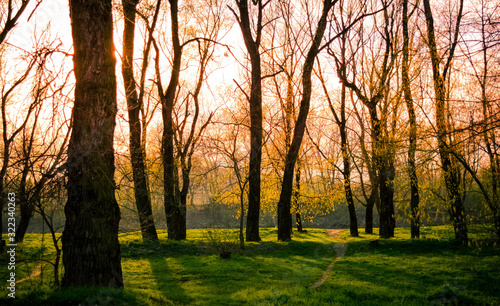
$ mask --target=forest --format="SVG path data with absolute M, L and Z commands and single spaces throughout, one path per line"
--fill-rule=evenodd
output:
M 251 0 L 0 0 L 0 74 L 1 116 L 0 167 L 1 257 L 16 262 L 18 278 L 43 281 L 43 268 L 56 288 L 108 288 L 113 296 L 135 280 L 131 262 L 146 255 L 154 273 L 163 267 L 148 252 L 185 260 L 191 269 L 214 248 L 217 255 L 243 261 L 273 248 L 277 267 L 294 252 L 318 261 L 313 268 L 302 268 L 307 281 L 320 278 L 332 256 L 344 270 L 350 254 L 375 251 L 381 256 L 403 256 L 403 241 L 416 249 L 451 248 L 464 258 L 484 255 L 484 282 L 500 280 L 500 271 L 489 263 L 499 259 L 500 229 L 500 140 L 500 38 L 500 2 L 496 0 Z M 371 298 L 358 296 L 346 302 L 318 294 L 312 301 L 308 292 L 277 294 L 274 287 L 268 304 L 302 304 L 307 297 L 308 303 L 357 304 Z M 117 299 L 125 304 L 202 304 L 195 293 L 181 297 L 172 291 L 152 294 L 148 303 L 124 295 Z M 480 304 L 500 300 L 491 287 L 476 301 L 468 290 L 475 286 L 470 279 L 462 296 L 453 290 L 452 302 Z M 231 296 L 230 300 L 206 302 L 234 305 L 260 298 Z M 184 282 L 175 279 L 163 281 L 175 288 Z M 405 297 L 392 298 L 390 303 L 403 304 Z M 25 293 L 19 284 L 17 289 L 27 300 L 31 293 Z M 16 248 L 16 256 L 5 253 Z

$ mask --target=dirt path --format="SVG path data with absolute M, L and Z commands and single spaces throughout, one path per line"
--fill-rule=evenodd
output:
M 334 246 L 336 253 L 336 258 L 332 261 L 324 272 L 322 277 L 311 286 L 310 285 L 309 289 L 314 289 L 320 286 L 325 282 L 329 275 L 334 265 L 345 253 L 347 248 L 347 244 L 344 242 L 340 242 L 342 243 L 335 243 Z M 327 236 L 332 239 L 339 239 L 341 234 L 342 230 L 338 229 L 327 229 L 326 232 L 327 232 Z
M 42 263 L 41 265 L 41 263 L 34 269 L 33 269 L 29 276 L 17 281 L 16 282 L 16 283 L 20 283 L 24 281 L 35 277 L 41 274 Z

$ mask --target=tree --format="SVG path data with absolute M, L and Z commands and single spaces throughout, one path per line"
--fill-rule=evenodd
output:
M 449 203 L 450 209 L 449 209 L 453 224 L 456 238 L 458 243 L 466 244 L 468 239 L 467 230 L 466 218 L 460 186 L 460 182 L 461 178 L 457 163 L 451 154 L 449 148 L 453 146 L 452 139 L 450 142 L 450 123 L 448 117 L 449 105 L 447 102 L 447 97 L 446 80 L 449 76 L 452 62 L 458 41 L 459 36 L 460 24 L 463 14 L 463 0 L 460 0 L 458 12 L 453 30 L 451 44 L 445 60 L 442 72 L 441 67 L 445 56 L 439 54 L 436 38 L 436 33 L 434 25 L 434 19 L 429 0 L 424 0 L 423 3 L 427 29 L 427 43 L 432 65 L 435 103 L 436 128 L 439 154 L 447 192 L 447 200 Z
M 67 184 L 68 198 L 65 208 L 66 221 L 62 239 L 63 257 L 65 272 L 62 282 L 62 286 L 107 286 L 115 288 L 123 287 L 120 246 L 118 240 L 118 226 L 120 218 L 120 212 L 115 196 L 113 140 L 117 108 L 115 67 L 116 61 L 114 57 L 112 7 L 111 0 L 88 1 L 80 0 L 70 0 L 70 15 L 72 22 L 72 32 L 74 47 L 75 100 L 73 110 L 73 128 L 68 148 L 67 171 Z
M 18 80 L 14 82 L 12 87 L 8 89 L 3 86 L 2 91 L 2 123 L 3 131 L 2 135 L 3 145 L 2 167 L 0 169 L 0 228 L 2 228 L 2 216 L 7 197 L 5 192 L 6 182 L 5 182 L 7 171 L 9 164 L 11 145 L 16 137 L 23 129 L 33 110 L 34 109 L 30 107 L 26 117 L 26 121 L 18 128 L 14 128 L 14 131 L 9 136 L 7 131 L 6 110 L 7 102 L 14 89 L 20 85 L 28 76 L 31 69 L 36 62 L 32 61 L 28 66 L 26 73 L 21 76 Z M 1 49 L 9 34 L 16 26 L 19 19 L 30 2 L 30 0 L 22 0 L 20 1 L 8 1 L 7 3 L 4 1 L 0 2 L 0 10 L 7 13 L 3 14 L 2 15 L 0 27 L 0 47 Z M 3 239 L 1 246 L 3 250 Z M 38 4 L 33 11 L 34 12 L 38 6 Z M 4 51 L 0 49 L 0 53 Z
M 478 37 L 473 37 L 473 42 L 465 41 L 465 47 L 464 54 L 472 69 L 472 77 L 476 85 L 472 90 L 474 99 L 480 101 L 480 116 L 474 118 L 467 129 L 471 131 L 474 138 L 482 140 L 482 149 L 486 154 L 488 168 L 484 171 L 488 175 L 481 175 L 473 163 L 467 161 L 466 157 L 453 150 L 451 153 L 471 176 L 478 186 L 492 215 L 493 223 L 497 238 L 500 240 L 500 161 L 497 144 L 498 130 L 498 120 L 495 115 L 498 105 L 498 95 L 497 91 L 498 73 L 495 62 L 499 60 L 498 54 L 499 48 L 498 25 L 499 21 L 498 16 L 500 5 L 492 1 L 482 0 L 474 9 L 469 25 L 469 32 L 478 33 Z M 481 43 L 475 45 L 476 40 Z M 480 89 L 478 94 L 476 86 Z
M 418 179 L 416 169 L 415 155 L 417 147 L 417 128 L 415 110 L 411 90 L 411 86 L 409 74 L 409 66 L 410 58 L 409 49 L 410 41 L 408 25 L 411 14 L 408 14 L 408 0 L 403 0 L 402 17 L 403 39 L 402 79 L 403 91 L 408 113 L 409 123 L 408 165 L 408 171 L 410 182 L 410 199 L 411 221 L 411 238 L 419 238 L 420 234 L 420 219 L 418 210 L 419 200 L 419 194 Z
M 298 115 L 295 125 L 292 141 L 290 148 L 286 156 L 282 187 L 278 204 L 278 240 L 285 241 L 291 239 L 291 220 L 290 216 L 291 206 L 291 201 L 293 190 L 293 182 L 295 166 L 305 130 L 307 117 L 309 112 L 312 88 L 312 73 L 315 60 L 321 49 L 321 44 L 326 27 L 328 14 L 337 1 L 325 0 L 323 4 L 322 12 L 315 31 L 311 45 L 307 53 L 302 70 L 302 88 L 303 92 Z
M 250 58 L 251 68 L 251 82 L 249 99 L 251 124 L 250 129 L 250 139 L 251 147 L 249 165 L 249 173 L 248 210 L 246 228 L 246 241 L 260 241 L 259 230 L 259 221 L 261 198 L 261 172 L 263 131 L 262 126 L 262 80 L 260 48 L 261 43 L 262 31 L 265 25 L 263 22 L 263 14 L 264 8 L 272 1 L 252 0 L 252 4 L 257 7 L 257 19 L 254 23 L 256 28 L 252 30 L 252 24 L 248 0 L 235 0 L 239 11 L 239 16 L 235 11 L 231 9 L 240 27 L 248 54 Z
M 159 9 L 158 5 L 156 11 L 143 54 L 142 74 L 141 78 L 139 95 L 137 92 L 133 66 L 134 58 L 134 47 L 136 11 L 139 0 L 123 0 L 122 3 L 124 15 L 123 46 L 123 53 L 122 72 L 124 83 L 128 110 L 130 134 L 129 143 L 133 175 L 135 200 L 140 222 L 143 241 L 158 240 L 155 224 L 153 218 L 145 165 L 145 152 L 143 144 L 143 137 L 142 132 L 146 123 L 140 120 L 140 114 L 143 109 L 144 85 L 145 74 L 152 42 L 152 33 L 155 26 Z
M 344 83 L 342 83 L 340 101 L 340 114 L 338 114 L 334 106 L 334 104 L 326 86 L 326 80 L 324 79 L 320 64 L 318 64 L 317 74 L 320 79 L 323 91 L 327 99 L 330 110 L 340 131 L 341 141 L 341 148 L 343 164 L 342 172 L 345 195 L 349 213 L 350 223 L 350 232 L 351 236 L 358 237 L 358 226 L 351 184 L 351 168 L 347 134 L 346 99 L 346 87 Z M 340 66 L 343 70 L 337 73 L 347 76 L 346 65 L 346 54 L 348 33 L 342 33 L 339 40 L 340 46 L 340 55 L 342 64 Z M 343 11 L 341 8 L 341 13 L 337 21 L 340 32 L 347 27 L 346 22 L 349 24 L 352 20 L 349 20 L 354 16 L 348 15 L 349 19 L 344 21 Z M 342 1 L 339 6 L 343 9 L 344 3 Z
M 0 172 L 0 187 L 3 194 L 6 187 L 18 189 L 18 195 L 21 217 L 16 233 L 16 241 L 22 242 L 26 230 L 33 213 L 33 203 L 30 199 L 29 193 L 41 186 L 30 186 L 29 175 L 33 169 L 33 154 L 35 138 L 35 132 L 43 105 L 47 85 L 42 83 L 42 78 L 45 62 L 54 50 L 41 48 L 31 52 L 26 52 L 26 65 L 23 69 L 22 74 L 10 82 L 6 80 L 2 87 L 2 102 L 1 106 L 2 116 L 2 136 L 3 147 L 2 166 Z M 26 104 L 14 98 L 17 92 L 28 87 L 27 83 L 32 78 L 35 73 L 34 84 L 25 98 Z M 23 114 L 20 118 L 12 117 L 14 104 L 18 109 L 23 109 Z M 36 159 L 45 158 L 40 156 Z
M 219 162 L 217 166 L 218 167 L 231 169 L 234 175 L 230 180 L 230 185 L 236 185 L 237 189 L 237 194 L 239 205 L 239 238 L 240 248 L 243 250 L 245 246 L 244 233 L 245 201 L 245 192 L 248 185 L 248 167 L 245 166 L 250 151 L 242 145 L 242 138 L 248 138 L 247 127 L 245 124 L 248 119 L 248 112 L 233 112 L 229 109 L 226 114 L 230 116 L 228 122 L 224 123 L 224 127 L 218 130 L 222 132 L 215 132 L 211 133 L 212 137 L 209 138 L 210 146 L 210 151 L 223 157 L 223 162 Z M 235 189 L 230 186 L 230 190 Z M 216 170 L 211 168 L 211 171 Z
M 5 1 L 0 2 L 0 8 L 2 12 L 6 12 L 6 14 L 2 13 L 0 29 L 0 45 L 5 41 L 10 31 L 16 26 L 19 19 L 27 7 L 31 0 L 9 0 L 5 6 Z M 43 1 L 38 1 L 37 6 Z
M 190 88 L 189 84 L 179 85 L 178 92 L 173 113 L 174 127 L 174 139 L 176 164 L 175 177 L 175 199 L 184 215 L 186 214 L 188 194 L 191 186 L 191 172 L 193 168 L 193 156 L 198 146 L 203 133 L 211 122 L 214 112 L 212 111 L 207 114 L 203 113 L 202 103 L 204 99 L 204 95 L 202 90 L 209 76 L 209 63 L 214 60 L 217 42 L 221 26 L 223 25 L 223 17 L 221 12 L 223 7 L 223 2 L 209 0 L 198 2 L 205 9 L 195 12 L 200 7 L 189 6 L 186 11 L 190 13 L 190 17 L 194 19 L 198 27 L 188 29 L 188 31 L 194 30 L 199 31 L 202 35 L 193 46 L 197 51 L 194 56 L 198 63 L 196 81 L 192 82 L 194 86 Z M 186 227 L 186 223 L 185 221 L 181 229 L 185 237 Z M 203 118 L 205 114 L 207 118 Z M 186 53 L 189 53 L 189 48 Z
M 353 67 L 352 80 L 349 80 L 348 75 L 344 75 L 345 69 L 345 65 L 331 50 L 329 54 L 334 57 L 337 68 L 337 74 L 342 83 L 356 94 L 357 98 L 367 107 L 370 117 L 371 128 L 370 132 L 372 141 L 372 152 L 375 169 L 377 176 L 380 200 L 380 237 L 387 238 L 394 236 L 394 230 L 395 224 L 393 195 L 394 197 L 394 188 L 393 181 L 395 173 L 393 162 L 394 153 L 388 137 L 384 137 L 387 128 L 386 123 L 387 111 L 382 111 L 379 116 L 379 108 L 382 101 L 388 98 L 390 76 L 394 66 L 396 54 L 392 40 L 392 31 L 394 27 L 394 20 L 389 18 L 388 5 L 383 0 L 384 27 L 376 30 L 381 34 L 380 40 L 382 43 L 381 63 L 378 63 L 376 58 L 372 58 L 372 71 L 366 72 L 372 76 L 377 76 L 367 80 L 366 86 L 357 84 L 356 75 L 356 69 Z
M 53 55 L 59 52 L 59 46 L 54 46 L 54 41 L 48 40 L 48 27 L 37 37 L 33 52 L 28 57 L 36 62 L 34 67 L 27 66 L 32 74 L 25 82 L 24 86 L 20 87 L 20 92 L 26 92 L 24 99 L 33 108 L 32 112 L 28 111 L 27 119 L 19 138 L 13 145 L 14 158 L 11 167 L 15 180 L 14 186 L 17 190 L 17 196 L 19 200 L 20 216 L 15 238 L 17 242 L 22 242 L 38 203 L 47 183 L 58 173 L 63 171 L 63 167 L 71 123 L 63 115 L 68 98 L 64 92 L 67 87 L 68 78 L 64 71 L 65 58 L 60 62 L 54 62 Z M 45 118 L 47 113 L 51 114 L 49 124 Z M 22 101 L 16 101 L 15 104 L 22 107 Z M 51 67 L 58 67 L 56 71 L 52 71 Z M 46 133 L 38 133 L 42 129 Z
M 171 75 L 169 83 L 165 91 L 163 89 L 159 65 L 159 58 L 160 54 L 158 46 L 155 41 L 156 59 L 156 74 L 158 90 L 162 107 L 163 130 L 162 141 L 162 155 L 164 172 L 163 176 L 164 180 L 164 199 L 165 211 L 167 219 L 168 235 L 169 239 L 181 240 L 186 238 L 185 227 L 185 213 L 182 209 L 177 201 L 176 192 L 174 144 L 174 134 L 173 113 L 174 103 L 179 82 L 179 78 L 182 59 L 182 53 L 184 44 L 181 46 L 179 35 L 178 8 L 178 0 L 169 0 L 170 6 L 172 45 L 173 54 Z M 161 5 L 159 0 L 157 5 Z
M 379 186 L 377 168 L 376 159 L 374 158 L 373 151 L 369 152 L 366 143 L 366 135 L 365 120 L 358 110 L 356 105 L 354 111 L 360 126 L 359 144 L 361 153 L 361 166 L 354 162 L 355 166 L 360 178 L 360 186 L 365 202 L 364 206 L 366 207 L 365 220 L 365 233 L 373 234 L 373 212 L 375 207 L 379 212 L 380 208 L 380 203 Z M 367 185 L 364 180 L 363 169 L 366 166 L 370 183 L 370 190 L 369 195 L 366 189 Z M 352 90 L 351 92 L 351 101 L 354 101 Z

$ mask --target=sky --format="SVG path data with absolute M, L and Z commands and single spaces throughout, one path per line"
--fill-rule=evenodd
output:
M 51 30 L 54 33 L 52 37 L 60 37 L 65 46 L 71 46 L 71 37 L 68 1 L 66 0 L 44 0 L 32 15 L 31 14 L 35 7 L 36 1 L 32 1 L 20 19 L 16 28 L 12 31 L 8 41 L 12 45 L 27 50 L 33 45 L 34 35 L 35 31 L 39 32 L 46 28 L 46 26 L 50 24 Z

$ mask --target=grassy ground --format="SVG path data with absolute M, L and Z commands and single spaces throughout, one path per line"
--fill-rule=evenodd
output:
M 231 260 L 223 260 L 209 242 L 207 230 L 188 230 L 188 241 L 178 242 L 167 241 L 165 232 L 160 232 L 160 244 L 142 244 L 139 233 L 127 233 L 120 236 L 122 247 L 122 266 L 125 285 L 124 292 L 101 287 L 91 291 L 74 289 L 62 291 L 51 285 L 53 275 L 51 266 L 41 261 L 33 261 L 38 258 L 49 260 L 53 254 L 47 236 L 44 242 L 48 247 L 40 252 L 41 234 L 29 234 L 22 246 L 18 247 L 16 279 L 24 278 L 40 263 L 44 264 L 43 274 L 17 284 L 16 293 L 16 304 L 49 305 L 75 305 L 83 301 L 82 305 L 168 305 L 172 304 L 205 305 L 338 305 L 378 305 L 383 304 L 406 305 L 426 305 L 463 304 L 500 305 L 500 250 L 496 247 L 460 247 L 453 244 L 452 231 L 449 227 L 422 228 L 422 240 L 409 240 L 409 229 L 397 229 L 395 238 L 382 240 L 376 235 L 363 234 L 358 238 L 349 237 L 346 230 L 338 240 L 331 241 L 322 229 L 312 229 L 305 233 L 295 233 L 292 242 L 276 242 L 276 229 L 261 229 L 263 241 L 259 243 L 247 243 L 244 252 L 234 248 Z M 333 243 L 347 242 L 347 252 L 334 266 L 330 275 L 322 285 L 315 289 L 308 288 L 320 278 L 326 268 L 335 257 Z M 8 279 L 7 269 L 5 264 L 0 271 L 0 279 Z M 3 299 L 7 294 L 6 286 L 1 286 L 0 295 Z M 5 254 L 1 254 L 2 263 L 7 261 Z M 378 240 L 378 244 L 369 244 L 374 240 Z M 211 240 L 219 238 L 216 233 Z

